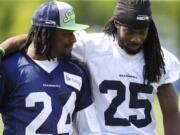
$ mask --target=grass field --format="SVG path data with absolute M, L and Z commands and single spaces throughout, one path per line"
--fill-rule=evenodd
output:
M 160 109 L 159 104 L 157 99 L 155 99 L 154 106 L 155 114 L 157 122 L 157 131 L 158 135 L 164 135 L 162 121 L 162 117 Z M 3 127 L 3 125 L 1 121 L 0 122 L 0 135 L 2 135 Z M 180 95 L 179 94 L 179 99 L 180 99 Z M 180 100 L 179 101 L 179 106 L 180 104 Z

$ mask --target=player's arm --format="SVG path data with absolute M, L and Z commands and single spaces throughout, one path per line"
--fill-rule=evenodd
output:
M 74 125 L 76 133 L 75 135 L 101 135 L 101 133 L 98 120 L 96 114 L 96 112 L 93 101 L 92 100 L 92 96 L 91 81 L 89 73 L 87 68 L 83 66 L 83 68 L 81 65 L 82 71 L 82 85 L 78 98 L 76 102 L 75 113 L 76 111 L 74 118 Z
M 75 116 L 74 122 L 75 126 L 76 134 L 79 135 L 102 135 L 101 133 L 99 124 L 97 118 L 95 109 L 94 104 L 91 104 L 91 105 L 84 109 L 80 111 L 79 110 Z
M 11 54 L 12 53 L 20 49 L 20 47 L 21 49 L 26 40 L 27 36 L 26 34 L 22 35 L 21 35 L 9 38 L 0 44 L 0 46 L 3 50 L 4 48 L 5 54 L 6 55 Z
M 172 84 L 164 84 L 158 88 L 158 97 L 162 112 L 163 118 L 164 129 L 165 135 L 180 135 L 180 114 L 178 106 L 178 97 L 175 91 L 175 89 Z

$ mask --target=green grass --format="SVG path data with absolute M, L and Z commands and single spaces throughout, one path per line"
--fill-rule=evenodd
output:
M 162 115 L 159 104 L 158 99 L 156 98 L 153 106 L 156 119 L 157 124 L 157 128 L 156 131 L 157 129 L 157 134 L 160 135 L 164 135 L 164 130 L 162 120 Z
M 159 105 L 157 98 L 156 97 L 154 104 L 154 109 L 157 122 L 157 131 L 158 135 L 164 135 L 163 127 L 162 122 L 162 117 Z M 3 125 L 0 119 L 0 135 L 2 134 L 3 129 Z M 180 104 L 180 100 L 179 101 L 179 106 Z M 180 98 L 180 94 L 179 97 Z
M 0 120 L 0 134 L 2 135 L 3 127 L 3 125 L 1 119 Z

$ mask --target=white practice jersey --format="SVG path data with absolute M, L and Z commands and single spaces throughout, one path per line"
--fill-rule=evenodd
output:
M 90 71 L 92 80 L 93 92 L 93 97 L 95 105 L 97 112 L 97 117 L 100 123 L 101 130 L 103 135 L 156 135 L 156 124 L 154 115 L 152 105 L 154 98 L 157 92 L 157 87 L 163 84 L 173 82 L 179 78 L 180 70 L 180 66 L 178 61 L 176 57 L 169 52 L 163 48 L 166 73 L 167 74 L 163 75 L 159 83 L 154 83 L 150 85 L 143 85 L 143 68 L 145 64 L 144 61 L 143 52 L 139 52 L 138 54 L 134 55 L 129 55 L 123 50 L 118 46 L 117 42 L 114 38 L 102 33 L 98 33 L 96 34 L 76 34 L 77 42 L 74 46 L 73 51 L 73 55 L 82 61 L 86 63 Z

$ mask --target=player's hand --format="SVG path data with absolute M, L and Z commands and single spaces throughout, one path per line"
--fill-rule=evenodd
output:
M 5 51 L 5 55 L 8 55 L 18 50 L 23 47 L 24 43 L 25 43 L 27 38 L 27 34 L 23 34 L 25 35 L 21 35 L 9 38 L 0 44 L 0 48 L 1 46 Z

